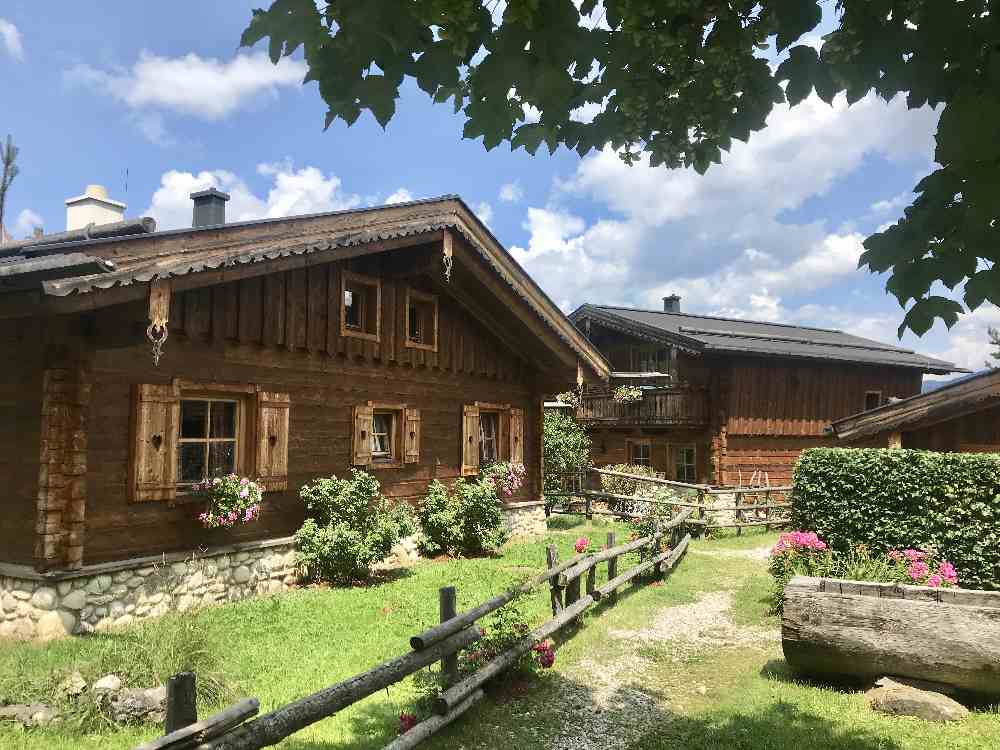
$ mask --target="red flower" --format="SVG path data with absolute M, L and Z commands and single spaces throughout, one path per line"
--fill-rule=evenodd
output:
M 404 712 L 399 715 L 399 734 L 404 734 L 415 727 L 418 723 L 418 719 L 415 715 Z

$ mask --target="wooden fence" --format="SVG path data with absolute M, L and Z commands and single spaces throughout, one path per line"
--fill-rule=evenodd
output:
M 320 721 L 438 661 L 447 685 L 434 702 L 434 714 L 388 744 L 386 750 L 410 749 L 448 724 L 482 699 L 484 684 L 515 664 L 537 644 L 573 622 L 598 601 L 613 600 L 618 589 L 646 574 L 658 577 L 672 569 L 684 555 L 692 535 L 684 533 L 686 525 L 693 522 L 694 508 L 684 508 L 649 536 L 618 545 L 613 532 L 608 534 L 606 548 L 596 553 L 578 554 L 560 562 L 554 544 L 546 549 L 546 570 L 528 581 L 458 615 L 454 587 L 439 590 L 441 623 L 410 638 L 410 652 L 258 717 L 259 700 L 248 698 L 202 721 L 197 721 L 194 675 L 177 675 L 168 682 L 166 734 L 139 746 L 134 750 L 250 750 L 271 746 L 310 725 Z M 477 621 L 525 593 L 545 584 L 549 586 L 552 616 L 504 652 L 471 674 L 459 676 L 456 655 L 482 637 Z M 642 562 L 619 574 L 617 567 L 618 559 L 631 552 L 639 552 Z M 598 565 L 607 565 L 607 582 L 597 586 Z M 660 548 L 667 540 L 670 544 L 665 551 Z
M 735 528 L 738 536 L 747 527 L 781 528 L 789 523 L 790 504 L 788 498 L 792 488 L 788 486 L 721 487 L 668 480 L 659 476 L 638 475 L 591 467 L 588 471 L 545 475 L 549 485 L 545 493 L 547 515 L 558 514 L 583 515 L 590 519 L 596 516 L 611 516 L 628 520 L 639 518 L 647 505 L 660 505 L 674 509 L 690 508 L 697 511 L 698 518 L 688 522 L 704 529 Z M 603 490 L 602 476 L 632 481 L 643 488 L 632 495 L 622 495 Z M 673 491 L 678 496 L 667 500 L 656 499 L 657 488 Z M 552 488 L 552 482 L 558 482 L 558 488 Z M 727 497 L 732 497 L 732 504 L 728 504 Z

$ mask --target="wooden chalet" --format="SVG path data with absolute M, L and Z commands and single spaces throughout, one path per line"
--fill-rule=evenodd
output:
M 542 395 L 609 376 L 606 361 L 549 299 L 458 197 L 299 217 L 226 224 L 224 194 L 211 190 L 193 195 L 194 228 L 157 232 L 151 219 L 115 221 L 7 244 L 0 251 L 0 350 L 5 363 L 0 378 L 0 473 L 5 489 L 0 526 L 0 570 L 58 571 L 288 536 L 300 526 L 304 515 L 297 490 L 315 477 L 345 474 L 353 465 L 373 471 L 389 497 L 414 503 L 424 496 L 429 481 L 475 474 L 484 462 L 507 460 L 525 463 L 528 479 L 513 505 L 540 503 Z M 230 470 L 261 479 L 267 489 L 259 520 L 231 530 L 202 529 L 192 483 Z M 99 190 L 74 199 L 79 210 L 125 209 Z
M 836 443 L 826 430 L 832 421 L 901 398 L 920 394 L 923 373 L 946 373 L 958 370 L 953 364 L 834 330 L 681 313 L 679 296 L 665 297 L 663 311 L 584 304 L 569 317 L 612 364 L 611 384 L 584 384 L 576 416 L 591 433 L 595 465 L 626 463 L 646 465 L 678 481 L 728 485 L 753 483 L 787 484 L 801 449 Z M 627 385 L 638 400 L 624 401 L 614 398 L 614 389 Z
M 872 410 L 859 413 L 834 421 L 828 430 L 840 443 L 852 447 L 883 447 L 917 449 L 947 452 L 1000 452 L 1000 369 L 992 369 L 951 382 L 931 391 L 889 403 Z

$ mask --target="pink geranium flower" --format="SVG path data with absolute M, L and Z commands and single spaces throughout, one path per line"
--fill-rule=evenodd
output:
M 399 734 L 404 734 L 412 729 L 418 724 L 418 720 L 416 716 L 410 713 L 402 712 L 399 716 Z
M 581 537 L 576 540 L 574 547 L 575 551 L 579 554 L 584 552 L 588 548 L 589 544 L 589 539 L 585 537 Z
M 937 574 L 933 574 L 926 580 L 926 585 L 930 587 L 937 587 L 941 586 L 943 582 L 943 578 Z
M 915 560 L 908 566 L 907 573 L 912 580 L 916 582 L 921 582 L 926 578 L 930 571 L 928 565 L 921 560 Z

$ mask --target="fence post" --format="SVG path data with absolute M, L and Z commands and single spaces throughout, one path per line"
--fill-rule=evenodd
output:
M 608 560 L 608 580 L 611 580 L 617 577 L 617 557 L 614 557 Z M 607 549 L 612 549 L 615 545 L 615 536 L 614 532 L 608 532 L 607 534 L 606 541 Z M 617 598 L 617 591 L 611 593 L 611 598 L 613 603 Z
M 703 490 L 698 490 L 699 520 L 703 521 L 706 519 L 705 504 L 705 496 Z M 700 533 L 702 537 L 706 536 L 708 528 L 706 524 L 702 524 L 700 528 Z
M 164 730 L 164 734 L 169 734 L 197 722 L 197 707 L 196 703 L 197 693 L 195 672 L 181 672 L 168 678 L 166 686 L 166 706 Z
M 734 521 L 737 523 L 736 532 L 737 537 L 741 536 L 742 531 L 742 527 L 740 524 L 745 520 L 743 511 L 739 507 L 744 499 L 743 492 L 735 492 L 735 502 L 736 510 L 734 514 Z
M 593 501 L 591 497 L 588 495 L 585 500 L 585 511 L 586 519 L 589 521 L 593 519 L 592 505 Z
M 563 609 L 562 596 L 562 591 L 558 585 L 556 575 L 550 579 L 550 595 L 552 611 L 554 616 L 558 615 Z M 546 551 L 547 566 L 549 569 L 554 568 L 558 561 L 558 553 L 555 545 L 548 545 Z
M 456 588 L 452 586 L 439 588 L 439 604 L 440 622 L 445 622 L 454 618 L 457 614 L 456 605 Z M 442 671 L 446 684 L 450 686 L 458 680 L 458 657 L 456 652 L 443 657 L 441 661 Z

